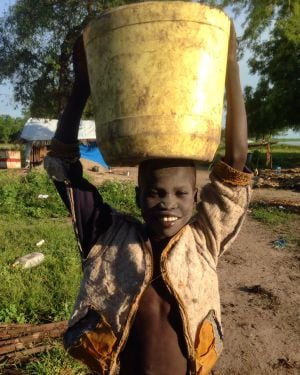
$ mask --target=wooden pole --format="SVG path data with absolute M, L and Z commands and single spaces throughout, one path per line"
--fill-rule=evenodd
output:
M 27 324 L 0 324 L 0 362 L 6 361 L 11 362 L 14 360 L 26 357 L 50 349 L 53 345 L 52 340 L 61 337 L 67 327 L 67 321 L 63 321 L 61 322 L 57 322 L 46 324 L 35 325 Z

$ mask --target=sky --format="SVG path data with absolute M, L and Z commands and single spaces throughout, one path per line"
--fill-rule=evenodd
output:
M 22 115 L 22 107 L 15 102 L 13 94 L 13 89 L 12 84 L 8 82 L 8 83 L 0 85 L 0 115 L 7 114 L 13 117 L 17 117 Z M 242 85 L 243 87 L 247 85 L 250 86 L 255 86 L 257 82 L 257 77 L 253 76 L 249 74 L 249 70 L 247 66 L 247 59 L 249 58 L 249 54 L 247 52 L 244 57 L 240 62 L 240 73 Z M 0 18 L 9 6 L 14 4 L 15 0 L 0 0 Z M 241 25 L 241 21 L 242 20 L 238 19 L 235 21 L 237 36 L 241 35 L 242 31 Z
M 21 116 L 22 112 L 22 108 L 14 101 L 12 85 L 8 83 L 9 84 L 4 84 L 0 85 L 0 115 L 5 114 L 7 114 L 13 117 Z M 3 14 L 8 8 L 11 4 L 12 6 L 15 1 L 16 0 L 0 0 L 0 18 Z

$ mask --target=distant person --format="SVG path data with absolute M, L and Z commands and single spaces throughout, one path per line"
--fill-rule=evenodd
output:
M 227 108 L 226 133 L 226 151 L 223 160 L 215 163 L 210 176 L 211 182 L 203 188 L 197 205 L 196 171 L 193 161 L 176 159 L 146 160 L 140 164 L 136 192 L 136 199 L 144 220 L 144 224 L 131 216 L 116 211 L 103 201 L 96 188 L 82 177 L 77 138 L 80 119 L 90 92 L 82 39 L 77 40 L 74 50 L 75 83 L 67 106 L 59 122 L 50 153 L 44 163 L 66 205 L 72 214 L 83 263 L 83 276 L 77 301 L 64 340 L 65 347 L 71 355 L 85 363 L 96 374 L 147 375 L 166 375 L 209 374 L 222 350 L 223 335 L 222 331 L 217 266 L 219 258 L 230 246 L 240 230 L 249 203 L 251 174 L 244 171 L 247 154 L 247 125 L 236 54 L 236 37 L 232 24 L 229 47 L 226 82 Z

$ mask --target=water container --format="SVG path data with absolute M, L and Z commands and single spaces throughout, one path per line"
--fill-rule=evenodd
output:
M 221 123 L 230 23 L 229 18 L 221 11 L 199 3 L 170 1 L 172 2 L 146 2 L 122 6 L 109 11 L 90 23 L 84 32 L 84 40 L 87 56 L 88 68 L 95 115 L 97 140 L 99 147 L 107 163 L 112 166 L 123 165 L 135 165 L 147 158 L 188 158 L 205 161 L 211 161 L 220 142 Z

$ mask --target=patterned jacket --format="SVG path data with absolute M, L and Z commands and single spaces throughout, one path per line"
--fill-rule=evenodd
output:
M 161 257 L 161 272 L 168 289 L 177 301 L 183 325 L 184 337 L 188 352 L 189 374 L 208 374 L 215 363 L 222 349 L 223 336 L 221 326 L 220 302 L 217 269 L 218 259 L 236 238 L 246 214 L 250 198 L 250 187 L 251 175 L 234 169 L 220 161 L 215 166 L 210 176 L 211 182 L 203 188 L 195 217 L 170 240 Z M 73 314 L 69 322 L 70 329 L 86 316 L 89 309 L 96 311 L 101 318 L 94 327 L 82 336 L 75 346 L 68 347 L 72 355 L 84 361 L 98 373 L 108 375 L 119 374 L 119 355 L 123 348 L 127 339 L 143 293 L 152 280 L 152 252 L 150 242 L 146 235 L 142 224 L 132 217 L 112 211 L 112 223 L 106 232 L 100 236 L 84 261 L 82 282 Z M 72 189 L 70 189 L 70 200 L 72 203 Z M 87 360 L 88 356 L 94 360 Z

